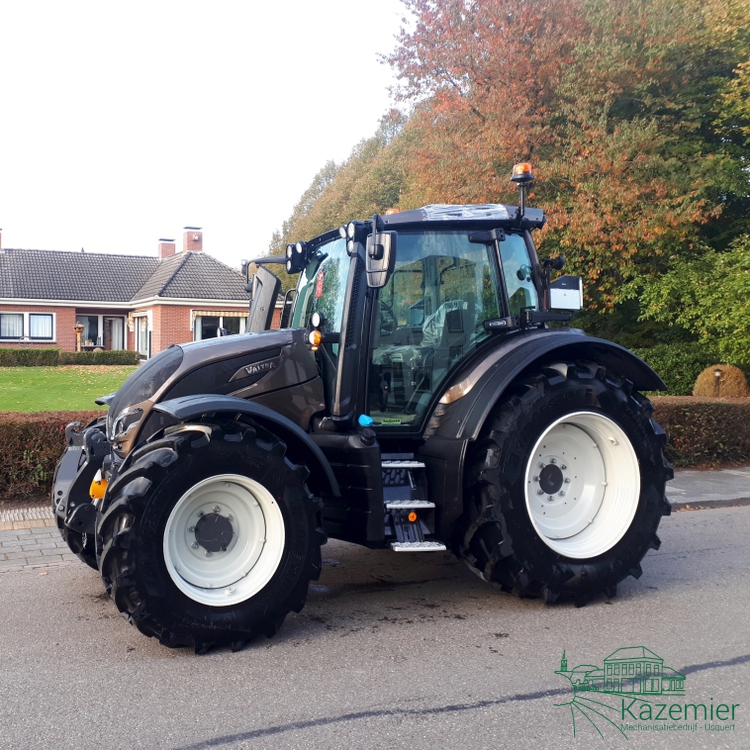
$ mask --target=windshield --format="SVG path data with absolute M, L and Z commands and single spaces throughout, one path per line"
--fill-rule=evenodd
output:
M 291 327 L 305 327 L 308 323 L 311 315 L 315 312 L 321 313 L 326 319 L 325 330 L 331 332 L 340 332 L 345 299 L 347 278 L 350 263 L 346 250 L 346 241 L 339 238 L 318 248 L 315 254 L 299 277 Z

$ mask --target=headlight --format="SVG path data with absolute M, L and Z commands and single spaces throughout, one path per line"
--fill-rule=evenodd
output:
M 110 409 L 107 418 L 107 437 L 112 443 L 116 432 L 115 422 L 135 405 L 140 404 L 152 397 L 157 391 L 175 372 L 179 367 L 183 358 L 183 352 L 181 347 L 173 345 L 141 365 L 126 381 L 109 404 Z
M 143 409 L 139 407 L 128 408 L 120 412 L 115 419 L 111 438 L 113 442 L 119 442 L 126 438 L 128 434 L 132 432 L 138 425 L 143 415 Z

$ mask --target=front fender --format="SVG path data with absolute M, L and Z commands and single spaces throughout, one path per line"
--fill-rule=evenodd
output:
M 205 415 L 221 413 L 231 417 L 240 414 L 250 417 L 269 429 L 291 449 L 296 459 L 306 464 L 311 473 L 309 483 L 317 491 L 340 496 L 339 486 L 330 464 L 321 450 L 301 428 L 289 419 L 266 407 L 237 397 L 212 394 L 186 396 L 161 402 L 154 405 L 153 410 L 167 415 L 180 422 L 184 422 L 196 419 Z
M 567 361 L 582 360 L 593 361 L 619 376 L 630 380 L 635 388 L 642 391 L 667 390 L 664 382 L 646 363 L 624 347 L 609 341 L 591 337 L 576 329 L 550 329 L 543 331 L 530 331 L 505 338 L 480 361 L 475 360 L 460 369 L 448 385 L 428 424 L 425 437 L 440 437 L 450 439 L 475 440 L 495 404 L 514 380 L 524 372 L 533 371 L 535 367 L 554 361 Z

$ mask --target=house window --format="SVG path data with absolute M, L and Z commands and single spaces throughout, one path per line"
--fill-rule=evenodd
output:
M 142 357 L 149 358 L 149 333 L 148 316 L 139 316 L 134 318 L 134 325 L 136 349 Z
M 3 313 L 0 316 L 0 338 L 4 339 L 19 338 L 23 338 L 23 314 Z
M 229 335 L 244 333 L 247 322 L 247 314 L 244 312 L 228 312 L 198 311 L 193 313 L 194 318 L 193 331 L 195 341 L 217 337 L 219 329 L 223 327 Z
M 53 321 L 52 314 L 29 314 L 29 337 L 32 339 L 37 339 L 52 340 L 53 336 Z
M 51 313 L 0 313 L 0 339 L 7 340 L 54 341 L 55 333 L 55 315 Z

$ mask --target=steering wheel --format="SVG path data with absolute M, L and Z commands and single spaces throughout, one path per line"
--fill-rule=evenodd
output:
M 380 319 L 380 336 L 391 336 L 397 327 L 397 320 L 395 315 L 391 306 L 381 300 L 379 303 Z

